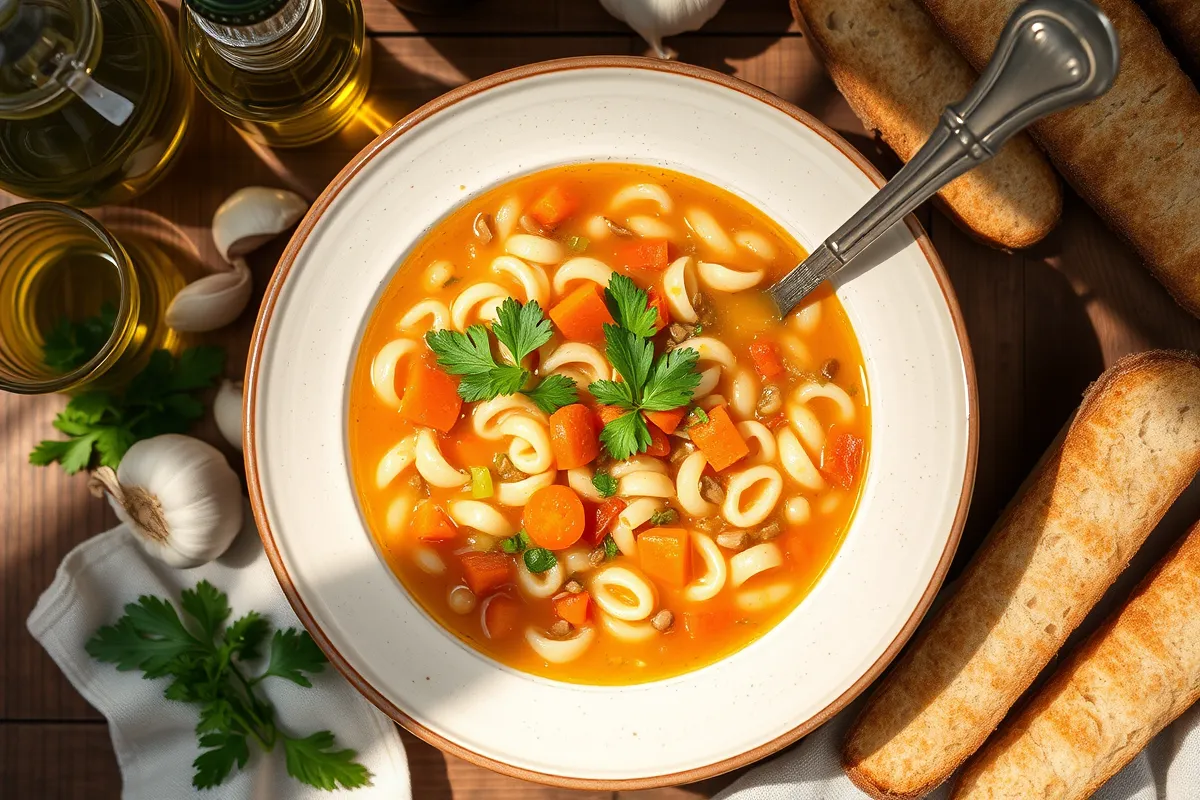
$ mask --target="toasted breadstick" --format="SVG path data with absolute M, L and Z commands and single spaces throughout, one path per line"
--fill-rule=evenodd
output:
M 1186 55 L 1185 61 L 1189 60 L 1195 67 L 1200 67 L 1200 4 L 1194 0 L 1146 0 L 1145 4 L 1152 16 L 1158 20 L 1165 39 L 1174 41 Z
M 1111 90 L 1098 99 L 1034 123 L 1033 132 L 1065 177 L 1113 228 L 1132 243 L 1152 271 L 1185 309 L 1200 317 L 1200 123 L 1200 95 L 1169 52 L 1156 29 L 1132 0 L 1095 0 L 1116 27 L 1121 53 L 1120 71 Z M 1007 19 L 1022 0 L 921 0 L 929 13 L 977 69 L 988 61 Z
M 940 784 L 985 740 L 1125 566 L 1170 505 L 1200 469 L 1200 356 L 1156 350 L 1120 360 L 1089 389 L 1076 415 L 1022 487 L 964 573 L 955 592 L 924 626 L 907 652 L 871 696 L 848 734 L 842 762 L 852 782 L 875 797 L 916 798 Z
M 945 106 L 966 96 L 978 75 L 943 36 L 915 0 L 792 0 L 793 10 L 837 86 L 863 124 L 877 132 L 904 162 L 912 158 L 934 129 Z M 993 246 L 1020 248 L 1042 239 L 1058 222 L 1062 206 L 1061 186 L 1049 162 L 1024 133 L 1011 140 L 994 159 L 953 181 L 937 194 L 943 208 L 974 236 Z
M 1007 721 L 999 733 L 967 766 L 952 796 L 956 800 L 1043 797 L 1074 800 L 1088 797 L 1133 758 L 1156 734 L 1200 698 L 1200 573 L 1200 528 L 1198 524 L 1175 550 L 1160 561 L 1119 612 L 1112 617 L 1067 660 L 1016 719 Z

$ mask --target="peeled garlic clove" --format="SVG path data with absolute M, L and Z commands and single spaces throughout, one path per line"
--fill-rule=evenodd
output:
M 243 383 L 239 381 L 224 380 L 219 389 L 213 404 L 214 417 L 218 430 L 225 439 L 240 452 L 243 448 L 242 430 L 243 418 Z
M 247 254 L 297 223 L 307 210 L 308 204 L 302 197 L 288 190 L 254 186 L 238 190 L 223 202 L 214 213 L 212 228 L 213 239 L 223 259 L 228 262 Z
M 244 260 L 236 259 L 232 270 L 203 277 L 187 285 L 174 296 L 166 312 L 165 319 L 167 326 L 179 332 L 201 332 L 214 330 L 233 322 L 245 308 L 251 295 L 253 284 L 250 271 Z
M 195 438 L 176 434 L 167 434 L 137 442 L 128 449 L 116 471 L 103 466 L 92 475 L 89 488 L 95 496 L 107 495 L 116 515 L 130 528 L 145 552 L 173 567 L 190 568 L 209 562 L 224 553 L 242 528 L 244 513 L 240 482 L 237 475 L 216 448 Z
M 676 54 L 662 44 L 661 38 L 699 29 L 720 10 L 724 0 L 600 0 L 602 6 L 617 19 L 625 22 L 649 43 L 660 58 L 671 58 Z

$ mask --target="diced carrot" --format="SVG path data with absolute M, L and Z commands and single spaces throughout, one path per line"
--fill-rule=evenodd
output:
M 412 360 L 407 371 L 399 413 L 400 417 L 415 424 L 434 428 L 448 433 L 457 421 L 461 410 L 462 399 L 458 394 L 459 378 L 448 374 L 424 358 Z
M 591 535 L 591 544 L 596 545 L 600 544 L 612 529 L 621 512 L 623 512 L 628 505 L 626 501 L 617 497 L 609 497 L 595 510 L 595 522 Z
M 617 263 L 627 269 L 631 269 L 665 271 L 668 266 L 668 242 L 664 239 L 645 239 L 621 248 L 616 255 Z
M 682 627 L 689 637 L 694 639 L 705 638 L 719 634 L 728 628 L 734 621 L 733 613 L 727 609 L 718 611 L 683 611 L 682 616 Z
M 569 547 L 581 538 L 585 527 L 585 514 L 582 502 L 574 490 L 564 485 L 551 485 L 534 492 L 525 505 L 522 518 L 526 532 L 537 546 L 552 550 L 560 550 Z
M 671 446 L 668 436 L 655 425 L 647 425 L 651 438 L 651 442 L 645 451 L 647 455 L 660 458 L 668 456 L 671 450 Z
M 707 412 L 708 422 L 694 425 L 688 428 L 688 433 L 692 440 L 704 454 L 712 468 L 719 472 L 748 455 L 749 449 L 744 439 L 730 418 L 725 405 L 715 407 Z
M 851 488 L 859 471 L 864 453 L 864 441 L 861 437 L 848 433 L 840 433 L 827 443 L 823 453 L 821 472 L 830 482 L 844 489 Z
M 601 405 L 596 408 L 596 413 L 600 421 L 601 428 L 629 412 L 617 406 L 605 405 Z
M 560 618 L 577 627 L 581 627 L 586 623 L 590 601 L 590 596 L 585 592 L 572 593 L 564 592 L 553 597 L 552 603 L 555 614 Z
M 487 605 L 483 615 L 483 620 L 486 634 L 492 639 L 503 639 L 519 628 L 521 616 L 521 602 L 505 595 L 495 595 L 487 601 Z
M 748 348 L 756 371 L 765 379 L 771 379 L 783 373 L 784 365 L 779 353 L 779 349 L 777 344 L 760 336 L 756 336 Z
M 513 561 L 505 554 L 493 552 L 467 552 L 460 555 L 460 560 L 464 582 L 476 596 L 485 596 L 513 580 Z
M 669 325 L 670 321 L 669 311 L 665 296 L 661 291 L 654 287 L 647 289 L 648 308 L 655 310 L 657 316 L 655 322 L 656 329 L 660 331 Z
M 582 404 L 576 403 L 559 408 L 550 417 L 550 432 L 551 446 L 559 469 L 570 469 L 582 466 L 592 461 L 599 453 L 599 443 L 596 417 L 590 409 Z
M 573 214 L 578 207 L 578 199 L 573 195 L 567 193 L 560 186 L 556 185 L 550 188 L 533 203 L 529 210 L 530 215 L 543 225 L 552 228 Z
M 681 407 L 667 411 L 661 411 L 643 412 L 650 423 L 666 434 L 670 434 L 674 433 L 681 423 L 687 413 L 687 407 Z
M 589 282 L 573 291 L 550 309 L 549 314 L 552 320 L 565 337 L 570 340 L 587 342 L 603 340 L 603 324 L 614 324 L 614 320 L 608 309 L 602 292 L 596 284 Z
M 411 527 L 417 538 L 427 541 L 445 541 L 457 537 L 457 528 L 444 511 L 431 501 L 426 500 L 416 508 Z
M 688 531 L 682 528 L 653 527 L 637 536 L 637 551 L 641 568 L 647 575 L 677 588 L 683 588 L 690 578 L 690 556 L 691 550 Z

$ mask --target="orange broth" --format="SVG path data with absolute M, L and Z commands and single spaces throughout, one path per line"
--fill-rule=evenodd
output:
M 376 484 L 376 469 L 386 452 L 416 429 L 379 398 L 372 384 L 372 362 L 385 344 L 398 338 L 412 338 L 423 353 L 428 317 L 414 331 L 398 332 L 398 321 L 415 303 L 430 298 L 450 306 L 461 290 L 484 280 L 502 285 L 520 302 L 526 299 L 519 281 L 493 271 L 492 260 L 505 253 L 500 234 L 484 245 L 473 229 L 478 214 L 487 214 L 491 232 L 497 232 L 497 214 L 506 201 L 523 214 L 548 190 L 556 186 L 577 204 L 570 216 L 554 227 L 548 238 L 585 248 L 566 257 L 592 257 L 628 275 L 643 288 L 661 288 L 663 272 L 619 268 L 619 254 L 633 239 L 616 234 L 596 237 L 598 214 L 624 228 L 635 227 L 630 217 L 649 217 L 670 226 L 669 259 L 688 254 L 740 270 L 765 269 L 765 278 L 753 289 L 727 294 L 699 284 L 716 318 L 700 332 L 728 344 L 739 366 L 754 371 L 749 349 L 756 337 L 775 344 L 788 370 L 773 381 L 788 403 L 802 384 L 839 386 L 854 406 L 854 421 L 842 422 L 838 404 L 821 396 L 806 402 L 825 433 L 825 446 L 810 455 L 817 468 L 828 469 L 830 443 L 843 433 L 858 437 L 869 452 L 869 409 L 861 351 L 838 299 L 825 287 L 806 302 L 805 325 L 796 319 L 780 320 L 760 290 L 803 259 L 805 252 L 788 234 L 748 203 L 704 181 L 661 168 L 623 164 L 568 165 L 520 178 L 466 201 L 418 243 L 389 284 L 365 331 L 350 387 L 349 443 L 354 478 L 365 519 L 388 563 L 417 602 L 443 626 L 467 644 L 511 667 L 557 680 L 590 684 L 631 684 L 670 677 L 711 664 L 757 640 L 790 613 L 814 586 L 838 549 L 854 513 L 866 468 L 865 456 L 846 488 L 834 486 L 825 474 L 826 489 L 803 489 L 774 461 L 783 478 L 783 490 L 770 519 L 783 525 L 783 533 L 772 540 L 783 555 L 783 564 L 754 576 L 736 589 L 730 582 L 713 598 L 691 603 L 682 589 L 654 581 L 658 609 L 671 610 L 674 620 L 668 630 L 645 635 L 647 622 L 638 622 L 640 641 L 622 640 L 598 621 L 599 607 L 592 601 L 586 626 L 593 629 L 591 644 L 569 663 L 550 663 L 531 647 L 522 632 L 528 628 L 547 632 L 557 620 L 551 600 L 530 597 L 511 584 L 498 591 L 517 602 L 519 624 L 504 635 L 488 636 L 481 625 L 482 596 L 468 613 L 455 613 L 449 601 L 451 590 L 464 583 L 459 554 L 474 531 L 460 527 L 451 541 L 418 542 L 406 523 L 389 527 L 388 514 L 401 515 L 426 496 L 442 509 L 471 495 L 471 486 L 438 489 L 419 479 L 412 465 L 381 489 Z M 507 449 L 507 442 L 480 438 L 471 425 L 472 403 L 465 403 L 450 433 L 437 435 L 443 455 L 455 467 L 492 466 L 494 454 Z M 716 251 L 683 217 L 694 208 L 705 209 L 734 242 L 735 253 Z M 664 189 L 674 206 L 668 211 L 644 197 L 614 210 L 613 199 L 621 189 L 635 184 L 654 184 Z M 416 550 L 436 553 L 445 570 L 433 575 L 419 566 Z M 453 280 L 441 289 L 429 266 L 443 260 L 453 265 Z M 791 415 L 758 415 L 775 431 L 793 426 Z M 497 507 L 515 530 L 521 527 L 521 508 Z M 665 502 L 682 512 L 672 526 L 694 529 L 697 524 L 669 497 Z M 731 398 L 733 376 L 723 369 L 716 393 Z M 623 554 L 599 566 L 622 563 L 638 571 L 638 558 Z M 534 364 L 563 339 L 556 328 L 554 338 L 533 357 Z M 739 242 L 743 238 L 759 250 L 764 239 L 774 253 L 765 258 Z M 832 382 L 819 371 L 832 359 L 838 363 Z M 787 503 L 798 496 L 808 501 L 809 519 L 800 523 L 802 502 Z M 398 366 L 394 389 L 403 397 L 404 369 Z M 708 518 L 706 530 L 714 540 L 723 524 Z M 691 578 L 696 578 L 702 560 L 692 551 Z M 743 466 L 737 463 L 716 477 L 726 478 Z M 567 484 L 567 472 L 559 471 L 554 482 Z M 674 448 L 688 447 L 679 437 L 670 437 Z M 587 590 L 589 575 L 581 572 L 578 582 Z M 562 298 L 551 289 L 548 307 Z M 727 563 L 737 552 L 721 548 Z M 590 517 L 596 504 L 584 501 Z M 591 551 L 586 536 L 579 545 Z M 603 353 L 604 342 L 592 342 Z

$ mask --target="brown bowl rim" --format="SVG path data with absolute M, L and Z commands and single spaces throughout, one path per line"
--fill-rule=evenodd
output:
M 962 313 L 948 275 L 927 234 L 912 214 L 905 219 L 936 277 L 951 315 L 962 354 L 967 382 L 969 438 L 963 485 L 950 535 L 927 588 L 898 634 L 875 662 L 850 687 L 826 707 L 787 732 L 752 749 L 704 766 L 667 774 L 625 779 L 591 779 L 549 774 L 518 767 L 476 753 L 428 729 L 382 695 L 359 674 L 322 631 L 297 590 L 281 558 L 265 509 L 255 447 L 256 380 L 267 332 L 284 283 L 299 252 L 319 220 L 337 196 L 368 162 L 415 125 L 459 102 L 493 88 L 519 80 L 561 71 L 600 68 L 639 69 L 670 73 L 709 82 L 734 90 L 783 112 L 825 138 L 879 187 L 886 182 L 875 167 L 840 135 L 808 113 L 755 85 L 702 67 L 635 56 L 584 56 L 540 62 L 499 72 L 453 89 L 410 113 L 360 151 L 327 186 L 304 217 L 280 259 L 262 301 L 253 334 L 245 374 L 246 389 L 244 435 L 245 467 L 252 510 L 269 561 L 291 606 L 330 661 L 362 695 L 410 733 L 437 748 L 469 762 L 515 778 L 570 789 L 612 791 L 645 789 L 700 781 L 746 766 L 781 750 L 819 727 L 860 695 L 881 674 L 909 640 L 937 594 L 954 557 L 967 516 L 977 463 L 979 434 L 977 388 L 973 358 Z

